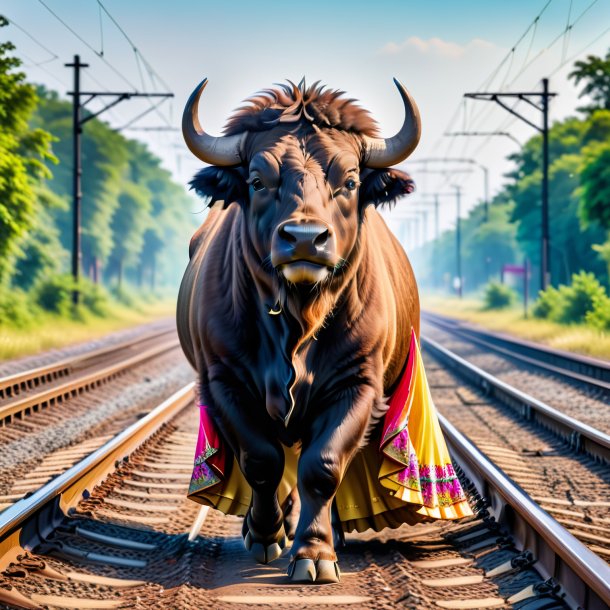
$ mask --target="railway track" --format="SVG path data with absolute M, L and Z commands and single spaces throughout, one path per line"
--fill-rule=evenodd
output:
M 476 367 L 484 371 L 508 385 L 534 398 L 571 418 L 610 435 L 610 419 L 607 415 L 610 402 L 610 394 L 597 381 L 589 383 L 582 378 L 577 380 L 549 370 L 543 366 L 534 366 L 514 355 L 508 348 L 498 351 L 494 345 L 480 342 L 463 333 L 462 324 L 452 325 L 447 322 L 439 325 L 427 316 L 422 319 L 422 334 Z M 481 335 L 485 332 L 476 329 Z
M 338 551 L 344 575 L 341 584 L 319 587 L 289 584 L 285 575 L 287 558 L 267 566 L 256 565 L 244 550 L 240 535 L 241 521 L 201 507 L 186 499 L 196 428 L 190 383 L 149 413 L 38 490 L 0 513 L 0 602 L 11 608 L 251 608 L 255 607 L 312 608 L 337 607 L 370 608 L 582 608 L 597 610 L 610 602 L 610 571 L 607 565 L 575 539 L 519 489 L 447 421 L 441 420 L 451 449 L 463 468 L 464 482 L 476 515 L 458 523 L 432 523 L 375 533 L 348 535 L 346 547 Z M 53 467 L 53 455 L 45 459 Z
M 55 477 L 148 411 L 151 403 L 182 385 L 192 374 L 181 353 L 174 328 L 166 326 L 135 335 L 129 339 L 0 379 L 4 397 L 0 402 L 0 445 L 4 449 L 0 454 L 0 510 L 4 509 L 45 482 Z M 49 454 L 53 454 L 53 463 L 41 463 Z
M 561 413 L 551 407 L 495 378 L 430 339 L 422 338 L 429 379 L 437 406 L 456 427 L 466 433 L 471 441 L 561 523 L 600 557 L 610 561 L 610 436 Z
M 602 360 L 557 349 L 503 334 L 479 329 L 468 323 L 430 312 L 422 312 L 422 320 L 452 334 L 462 338 L 484 349 L 493 351 L 514 361 L 566 380 L 570 382 L 579 384 L 590 390 L 596 390 L 603 395 L 610 395 L 610 363 Z
M 177 348 L 179 344 L 173 327 L 148 333 L 135 339 L 81 354 L 46 365 L 0 378 L 0 425 L 10 423 L 16 418 L 21 418 L 42 408 L 59 403 L 111 380 L 126 371 L 168 351 Z

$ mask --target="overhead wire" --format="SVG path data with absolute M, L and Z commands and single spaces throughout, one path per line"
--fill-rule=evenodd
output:
M 117 76 L 135 92 L 138 92 L 138 87 L 105 57 L 103 47 L 100 52 L 96 49 L 47 4 L 44 0 L 38 0 L 41 5 L 83 44 L 90 50 Z M 156 74 L 153 68 L 145 59 L 139 51 L 131 39 L 117 21 L 106 8 L 100 0 L 97 0 L 99 10 L 104 12 L 125 38 L 132 47 L 138 67 L 138 56 L 142 59 L 150 72 Z M 160 119 L 167 125 L 171 125 L 171 121 L 161 113 L 159 111 L 156 105 L 150 99 L 146 98 L 152 109 L 155 110 Z M 101 27 L 101 15 L 100 13 L 100 29 Z M 95 79 L 89 75 L 94 81 Z M 102 88 L 107 91 L 105 87 Z
M 505 64 L 510 58 L 513 52 L 522 42 L 532 28 L 536 29 L 539 20 L 553 2 L 553 0 L 548 0 L 525 30 L 519 37 L 508 52 L 499 63 L 480 84 L 477 90 L 484 90 L 491 86 L 495 78 Z M 443 131 L 443 133 L 454 131 L 454 126 L 460 112 L 461 104 L 458 105 L 456 109 L 447 125 Z M 443 145 L 444 139 L 442 135 L 434 144 L 434 150 Z M 451 148 L 454 143 L 448 143 L 445 147 Z M 477 118 L 481 113 L 486 111 L 482 109 L 478 111 Z M 471 115 L 470 122 L 474 121 L 474 115 Z M 470 112 L 476 112 L 475 108 Z
M 610 31 L 610 27 L 605 28 L 600 34 L 577 52 L 566 58 L 570 37 L 574 28 L 594 6 L 600 0 L 593 0 L 571 21 L 574 0 L 570 0 L 566 25 L 559 34 L 531 59 L 530 58 L 541 15 L 548 7 L 551 0 L 549 0 L 517 43 L 521 42 L 528 31 L 532 29 L 532 34 L 526 55 L 520 69 L 512 78 L 508 84 L 509 88 L 543 55 L 551 49 L 560 39 L 564 40 L 561 59 L 558 66 L 549 75 L 554 75 L 564 66 L 600 39 Z M 476 118 L 479 125 L 482 118 L 486 119 L 492 114 L 493 106 L 488 104 L 488 113 L 481 112 L 475 117 L 471 113 L 469 124 L 473 123 Z M 477 156 L 491 140 L 491 136 L 487 136 L 479 145 L 471 156 Z M 506 127 L 502 128 L 502 125 L 511 125 L 516 121 L 516 117 L 512 116 L 503 119 L 501 126 L 493 131 L 505 131 Z M 492 78 L 498 75 L 499 69 L 513 52 L 517 45 L 515 45 L 506 55 L 495 70 L 491 74 Z M 463 150 L 464 156 L 470 144 L 466 141 Z M 488 76 L 487 83 L 491 80 Z M 449 149 L 451 145 L 446 147 Z
M 137 87 L 114 66 L 84 38 L 77 32 L 64 20 L 54 11 L 52 10 L 44 0 L 38 0 L 39 3 L 69 31 L 99 58 L 126 84 L 133 89 L 133 92 L 137 92 Z
M 59 56 L 46 46 L 42 44 L 39 40 L 18 24 L 11 18 L 5 17 L 9 23 L 18 29 L 36 44 L 50 55 L 52 56 L 51 58 L 41 62 L 35 62 L 34 65 L 39 66 L 59 59 Z
M 172 89 L 160 76 L 143 55 L 135 43 L 118 21 L 108 10 L 101 0 L 96 0 L 99 7 L 106 15 L 116 27 L 123 36 L 132 49 L 143 90 L 146 93 L 146 86 L 144 80 L 141 63 L 145 66 L 149 74 L 153 88 L 155 87 L 154 76 L 168 91 Z M 152 100 L 148 100 L 151 107 L 161 119 L 164 122 L 169 126 L 172 124 L 170 119 L 164 116 L 158 109 L 158 104 L 153 104 Z

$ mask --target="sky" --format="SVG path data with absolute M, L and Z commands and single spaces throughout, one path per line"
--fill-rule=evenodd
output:
M 610 46 L 610 0 L 477 0 L 413 2 L 409 0 L 284 2 L 267 0 L 234 0 L 226 3 L 203 0 L 1 0 L 0 10 L 12 23 L 0 33 L 15 44 L 29 79 L 65 94 L 71 90 L 72 72 L 64 66 L 77 53 L 91 66 L 83 72 L 83 89 L 119 91 L 172 91 L 175 96 L 131 125 L 172 131 L 123 130 L 124 135 L 145 140 L 181 184 L 185 184 L 201 165 L 187 150 L 178 129 L 184 104 L 192 89 L 205 77 L 210 80 L 200 105 L 200 117 L 207 131 L 218 136 L 229 114 L 254 92 L 287 79 L 298 82 L 304 75 L 308 84 L 318 80 L 334 89 L 344 90 L 375 116 L 383 136 L 393 135 L 403 122 L 403 108 L 391 78 L 398 77 L 415 97 L 421 111 L 423 132 L 419 147 L 405 165 L 416 181 L 417 193 L 399 204 L 392 214 L 395 230 L 401 218 L 413 218 L 411 242 L 434 236 L 430 213 L 425 227 L 421 211 L 430 210 L 431 194 L 441 193 L 441 229 L 455 225 L 455 185 L 462 189 L 462 214 L 484 197 L 482 164 L 489 169 L 491 196 L 500 189 L 512 164 L 505 158 L 535 133 L 533 129 L 490 102 L 464 100 L 463 93 L 479 91 L 540 91 L 542 77 L 549 77 L 551 90 L 560 94 L 551 102 L 551 121 L 574 114 L 580 102 L 577 88 L 566 78 L 574 61 L 591 53 L 603 56 Z M 148 100 L 133 100 L 122 103 L 103 117 L 115 128 L 123 128 L 152 105 Z M 507 131 L 511 137 L 447 137 L 446 131 Z M 479 166 L 461 162 L 420 163 L 424 158 L 472 158 Z M 540 113 L 522 104 L 524 114 L 537 123 Z

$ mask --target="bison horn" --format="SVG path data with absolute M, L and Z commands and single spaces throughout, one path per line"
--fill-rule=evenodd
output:
M 246 133 L 220 137 L 209 136 L 202 128 L 198 118 L 198 108 L 201 95 L 207 84 L 207 77 L 200 84 L 193 92 L 188 100 L 183 113 L 182 128 L 184 138 L 187 145 L 193 154 L 206 163 L 221 166 L 233 166 L 241 163 L 243 144 Z
M 364 136 L 364 166 L 372 168 L 381 168 L 394 165 L 404 160 L 411 154 L 418 144 L 421 134 L 421 121 L 418 108 L 414 100 L 403 85 L 395 78 L 393 79 L 401 95 L 405 108 L 405 119 L 402 127 L 396 135 L 388 139 Z

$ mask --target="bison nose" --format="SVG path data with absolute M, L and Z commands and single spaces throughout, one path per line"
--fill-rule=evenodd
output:
M 278 232 L 280 238 L 285 242 L 291 245 L 295 250 L 308 249 L 313 246 L 314 250 L 320 250 L 325 248 L 329 239 L 329 228 L 323 225 L 312 223 L 304 223 L 302 224 L 285 224 L 279 227 Z

